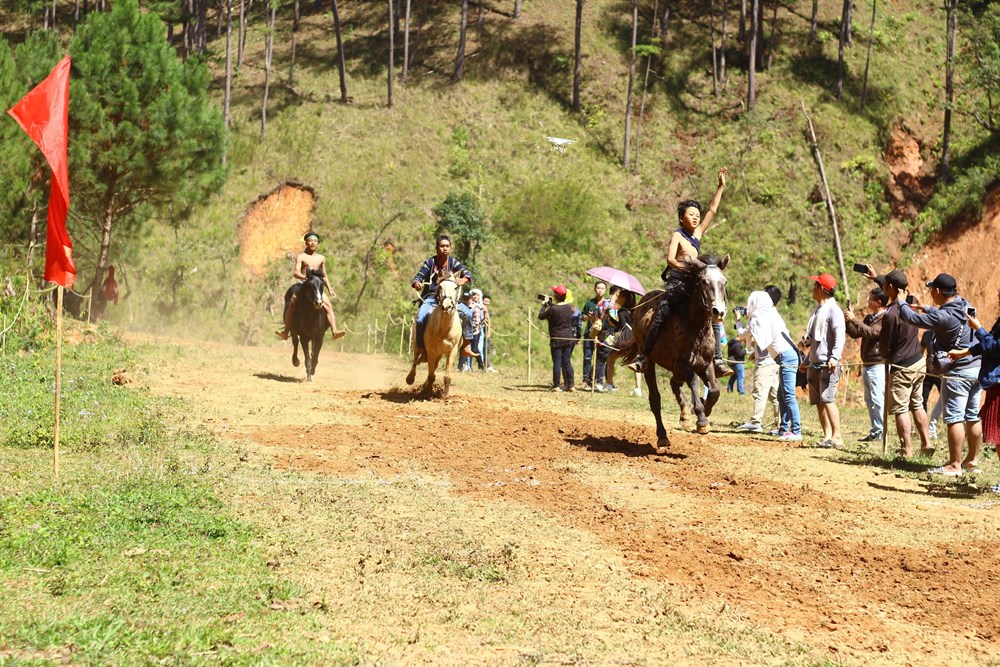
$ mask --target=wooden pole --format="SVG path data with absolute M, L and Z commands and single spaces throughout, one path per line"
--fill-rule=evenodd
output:
M 371 353 L 371 324 L 366 325 L 366 355 Z
M 836 215 L 824 167 L 812 121 L 806 110 L 804 102 L 800 101 L 803 114 L 807 121 L 811 146 L 819 171 L 823 187 L 824 197 L 830 221 L 832 225 L 836 252 L 846 297 L 846 307 L 851 308 L 850 294 L 848 290 L 848 278 L 843 258 L 841 242 Z
M 375 322 L 374 326 L 375 332 L 375 347 L 377 350 L 379 338 L 379 331 L 378 320 L 376 317 L 374 321 Z
M 531 310 L 529 306 L 526 310 L 527 341 L 527 383 L 531 385 Z
M 403 345 L 405 326 L 405 318 L 400 324 L 400 333 L 399 352 L 399 356 L 403 357 Z
M 56 331 L 56 353 L 55 376 L 55 401 L 54 434 L 53 467 L 54 479 L 58 480 L 59 476 L 60 397 L 61 389 L 61 357 L 62 335 L 62 317 L 64 293 L 64 287 L 60 284 L 57 288 Z

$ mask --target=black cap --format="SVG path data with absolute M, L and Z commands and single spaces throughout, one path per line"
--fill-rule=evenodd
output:
M 874 281 L 879 287 L 884 288 L 886 281 L 886 274 L 878 274 L 874 279 Z
M 957 283 L 954 277 L 948 274 L 941 273 L 936 276 L 934 280 L 927 282 L 926 286 L 930 288 L 938 288 L 942 293 L 953 294 L 957 291 Z
M 894 269 L 886 274 L 884 278 L 884 284 L 893 286 L 897 289 L 906 289 L 908 285 L 908 281 L 905 273 L 897 269 Z

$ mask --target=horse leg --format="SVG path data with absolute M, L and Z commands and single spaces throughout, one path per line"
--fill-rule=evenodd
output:
M 445 388 L 444 395 L 444 399 L 446 403 L 450 403 L 450 397 L 449 399 L 451 380 L 451 374 L 455 361 L 458 356 L 461 346 L 461 340 L 454 345 L 453 345 L 447 356 L 445 361 L 444 378 L 444 384 Z
M 710 416 L 715 405 L 719 400 L 721 393 L 720 387 L 715 376 L 714 369 L 709 366 L 700 376 L 704 384 L 708 389 L 708 393 L 704 403 L 704 408 L 706 417 Z
M 294 367 L 298 367 L 300 363 L 298 356 L 299 340 L 298 334 L 292 333 L 293 350 L 292 361 Z
M 305 335 L 302 340 L 303 361 L 305 362 L 306 374 L 306 381 L 311 383 L 314 372 L 314 366 L 310 348 L 311 346 L 311 340 Z
M 324 341 L 325 327 L 320 329 L 320 333 L 312 342 L 312 371 L 314 375 L 318 364 L 318 357 Z
M 415 380 L 416 368 L 418 364 L 419 355 L 416 346 L 416 334 L 415 331 L 411 337 L 411 347 L 413 350 L 413 358 L 410 371 L 408 373 L 405 379 L 406 385 L 412 385 Z
M 428 375 L 423 390 L 426 393 L 431 393 L 436 377 L 436 372 L 438 364 L 441 358 L 441 354 L 437 351 L 432 355 L 428 349 L 428 358 L 427 362 L 428 366 Z
M 696 431 L 700 434 L 707 434 L 709 431 L 709 422 L 705 410 L 705 405 L 700 395 L 698 384 L 696 378 L 702 377 L 691 372 L 688 382 L 691 392 L 693 408 L 697 419 L 697 424 Z
M 685 398 L 682 390 L 685 384 L 684 380 L 676 374 L 672 376 L 670 386 L 676 400 L 680 409 L 680 424 L 682 429 L 686 430 L 690 430 L 692 413 L 690 404 Z
M 650 409 L 653 414 L 656 424 L 657 443 L 656 448 L 656 453 L 662 453 L 669 448 L 670 442 L 665 428 L 663 424 L 661 413 L 661 398 L 656 377 L 656 368 L 655 364 L 649 364 L 643 374 L 647 385 L 648 400 Z

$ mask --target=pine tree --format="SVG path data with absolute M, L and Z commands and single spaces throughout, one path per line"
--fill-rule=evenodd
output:
M 209 72 L 193 60 L 183 64 L 164 39 L 165 27 L 156 15 L 141 12 L 137 0 L 118 0 L 110 13 L 92 13 L 69 45 L 74 64 L 70 109 L 70 135 L 71 215 L 97 239 L 97 256 L 87 258 L 93 265 L 92 287 L 97 289 L 108 265 L 112 240 L 136 232 L 152 214 L 168 222 L 178 222 L 191 212 L 194 206 L 220 187 L 226 175 L 221 163 L 226 133 L 220 112 L 208 99 Z

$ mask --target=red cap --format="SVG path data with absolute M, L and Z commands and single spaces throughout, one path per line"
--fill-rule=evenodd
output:
M 819 284 L 824 289 L 828 291 L 832 291 L 836 289 L 837 283 L 836 279 L 830 273 L 824 273 L 817 276 L 810 276 L 809 278 Z
M 567 289 L 564 285 L 556 285 L 552 287 L 552 291 L 556 294 L 560 296 L 565 296 L 567 293 Z

